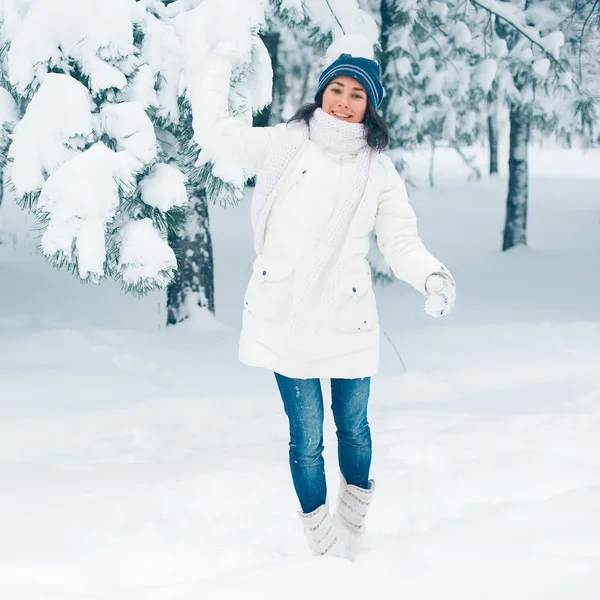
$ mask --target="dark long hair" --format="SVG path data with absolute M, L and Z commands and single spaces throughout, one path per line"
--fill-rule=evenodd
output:
M 366 129 L 366 133 L 367 143 L 370 147 L 379 152 L 383 151 L 389 142 L 389 130 L 387 125 L 383 119 L 367 97 L 367 108 L 362 122 Z M 317 108 L 322 108 L 324 90 L 317 97 L 314 103 L 309 103 L 302 105 L 288 121 L 288 123 L 304 121 L 308 125 L 312 116 Z

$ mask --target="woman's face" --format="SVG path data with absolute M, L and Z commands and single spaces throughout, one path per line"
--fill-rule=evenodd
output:
M 338 76 L 333 79 L 326 88 L 323 95 L 322 108 L 324 112 L 333 116 L 337 119 L 353 123 L 360 123 L 363 121 L 367 107 L 367 95 L 363 86 L 356 80 L 347 76 Z

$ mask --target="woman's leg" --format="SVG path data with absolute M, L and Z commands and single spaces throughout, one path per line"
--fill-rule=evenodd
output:
M 370 390 L 370 377 L 359 379 L 331 379 L 332 409 L 337 429 L 339 466 L 346 483 L 365 489 L 369 489 L 369 472 L 372 454 L 371 434 L 367 418 L 367 409 Z
M 346 556 L 352 558 L 360 550 L 365 529 L 365 522 L 375 489 L 375 482 L 369 479 L 369 473 L 372 451 L 370 430 L 367 418 L 367 408 L 370 389 L 370 378 L 362 379 L 332 379 L 332 407 L 337 428 L 339 464 L 342 475 L 340 482 L 340 490 L 337 502 L 336 518 L 339 533 L 346 549 Z
M 322 391 L 319 379 L 293 379 L 274 373 L 289 421 L 290 438 L 289 449 L 290 468 L 295 489 L 303 512 L 310 513 L 325 503 L 327 495 L 323 455 L 323 421 L 324 415 Z

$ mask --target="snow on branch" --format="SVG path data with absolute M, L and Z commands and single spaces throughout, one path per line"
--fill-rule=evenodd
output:
M 539 48 L 546 54 L 548 58 L 562 73 L 561 81 L 565 81 L 568 78 L 570 83 L 573 83 L 578 92 L 583 96 L 589 96 L 586 90 L 582 90 L 578 83 L 572 77 L 568 77 L 569 71 L 561 63 L 559 59 L 560 55 L 560 51 L 565 42 L 564 34 L 560 31 L 554 31 L 542 37 L 534 27 L 528 26 L 522 23 L 520 19 L 522 13 L 515 5 L 497 0 L 470 0 L 472 4 L 481 8 L 501 19 L 516 30 L 526 39 Z
M 149 218 L 128 222 L 121 230 L 121 242 L 119 258 L 119 273 L 122 284 L 128 291 L 145 291 L 159 287 L 164 287 L 170 282 L 177 267 L 177 261 L 173 250 L 160 235 Z
M 51 73 L 45 76 L 42 84 L 28 106 L 24 116 L 14 129 L 13 139 L 8 156 L 11 163 L 10 178 L 17 200 L 24 202 L 25 196 L 36 195 L 41 189 L 47 175 L 51 174 L 93 139 L 93 104 L 88 90 L 79 82 L 68 75 Z
M 164 212 L 168 211 L 171 207 L 185 206 L 188 202 L 185 177 L 181 171 L 170 165 L 163 163 L 158 163 L 153 167 L 149 173 L 140 183 L 140 188 L 143 202 Z
M 564 67 L 559 63 L 559 56 L 560 50 L 565 42 L 563 33 L 559 31 L 553 32 L 546 36 L 542 37 L 534 27 L 528 26 L 522 23 L 520 19 L 522 12 L 514 5 L 496 0 L 470 0 L 474 5 L 479 7 L 500 18 L 506 22 L 543 51 L 564 71 Z
M 134 178 L 121 153 L 115 153 L 99 141 L 90 148 L 67 162 L 47 179 L 42 188 L 37 208 L 49 221 L 42 238 L 41 249 L 50 258 L 58 256 L 68 263 L 77 263 L 79 275 L 82 279 L 90 278 L 96 282 L 105 275 L 104 266 L 106 258 L 105 236 L 107 224 L 113 220 L 120 202 L 120 188 L 133 186 Z
M 20 94 L 31 93 L 37 88 L 41 77 L 48 71 L 58 69 L 69 73 L 72 60 L 90 81 L 90 88 L 94 94 L 109 88 L 122 89 L 126 84 L 125 73 L 132 73 L 137 65 L 136 52 L 131 25 L 139 8 L 133 0 L 45 0 L 32 4 L 10 42 L 7 64 L 8 78 Z
M 372 16 L 360 8 L 357 0 L 317 0 L 303 0 L 304 10 L 309 26 L 314 32 L 318 32 L 318 38 L 330 36 L 334 41 L 342 36 L 352 36 L 356 34 L 361 34 L 374 44 L 378 41 L 379 33 L 378 27 Z
M 117 150 L 130 153 L 135 172 L 141 172 L 147 164 L 156 160 L 158 153 L 157 141 L 153 124 L 141 105 L 131 102 L 125 102 L 114 104 L 106 104 L 101 110 L 102 129 L 110 137 L 116 141 Z
M 204 185 L 199 176 L 191 182 L 189 165 L 197 158 L 198 148 L 191 140 L 191 115 L 186 93 L 200 57 L 208 51 L 213 41 L 232 36 L 247 70 L 237 80 L 253 81 L 252 100 L 261 107 L 270 100 L 270 63 L 266 49 L 255 45 L 265 20 L 263 0 L 194 0 L 169 3 L 125 0 L 0 0 L 0 35 L 6 51 L 0 54 L 3 85 L 9 90 L 0 95 L 0 164 L 6 165 L 7 183 L 21 208 L 33 210 L 40 222 L 42 253 L 57 267 L 66 266 L 85 280 L 98 283 L 107 276 L 119 280 L 127 291 L 141 294 L 171 282 L 177 264 L 167 238 L 186 220 L 189 189 Z M 169 149 L 167 133 L 178 143 Z M 256 71 L 262 74 L 258 83 L 252 79 Z

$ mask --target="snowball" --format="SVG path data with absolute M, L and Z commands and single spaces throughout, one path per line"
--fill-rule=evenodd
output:
M 137 163 L 133 168 L 139 170 L 149 163 L 156 159 L 158 152 L 157 140 L 153 124 L 141 105 L 131 102 L 125 102 L 116 104 L 105 104 L 101 110 L 102 129 L 107 135 L 115 140 L 119 151 L 125 151 L 131 154 L 134 160 L 132 166 Z
M 186 186 L 186 178 L 183 173 L 170 165 L 163 163 L 158 163 L 152 168 L 150 172 L 140 183 L 140 188 L 143 202 L 160 210 L 165 212 L 175 206 L 183 206 L 187 204 L 188 200 Z
M 84 279 L 90 276 L 95 281 L 104 275 L 104 264 L 106 259 L 105 236 L 106 226 L 113 218 L 120 201 L 119 185 L 133 185 L 133 177 L 121 160 L 120 156 L 100 142 L 68 161 L 49 177 L 42 188 L 37 211 L 48 216 L 49 222 L 42 238 L 42 251 L 49 257 L 61 252 L 69 262 L 74 262 L 73 249 L 74 243 L 77 251 L 76 259 L 80 278 Z
M 498 66 L 496 60 L 492 59 L 486 59 L 479 64 L 475 69 L 473 75 L 473 81 L 482 89 L 484 93 L 488 93 L 491 88 L 493 82 L 496 75 Z
M 51 174 L 63 164 L 77 153 L 76 149 L 82 147 L 93 139 L 93 120 L 91 111 L 94 107 L 87 89 L 80 83 L 68 75 L 51 73 L 45 76 L 42 84 L 29 104 L 22 120 L 16 125 L 8 156 L 13 161 L 10 170 L 11 181 L 15 188 L 15 196 L 20 199 L 24 194 L 38 192 L 43 185 L 46 174 Z
M 151 220 L 147 218 L 136 221 L 131 221 L 121 228 L 121 244 L 119 258 L 119 268 L 123 281 L 128 285 L 139 285 L 149 280 L 161 287 L 167 285 L 172 279 L 172 275 L 178 266 L 174 252 L 154 227 Z

